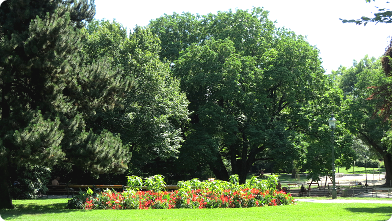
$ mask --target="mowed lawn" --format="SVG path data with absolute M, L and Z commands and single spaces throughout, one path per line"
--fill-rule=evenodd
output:
M 12 210 L 0 210 L 0 214 L 4 220 L 69 220 L 73 221 L 82 220 L 162 220 L 261 220 L 304 220 L 308 221 L 315 220 L 319 221 L 324 220 L 388 220 L 392 215 L 392 204 L 383 204 L 381 199 L 378 204 L 366 203 L 321 203 L 299 202 L 295 205 L 269 207 L 238 209 L 182 209 L 160 210 L 99 210 L 89 211 L 64 209 L 67 203 L 67 199 L 41 199 L 39 200 L 15 200 L 14 203 L 18 209 Z

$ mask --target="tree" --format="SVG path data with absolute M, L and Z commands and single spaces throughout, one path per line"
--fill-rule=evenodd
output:
M 203 33 L 203 28 L 200 21 L 201 16 L 192 14 L 188 12 L 180 15 L 174 12 L 173 15 L 165 15 L 159 18 L 150 21 L 149 27 L 153 33 L 157 35 L 160 39 L 162 48 L 159 54 L 162 60 L 174 61 L 174 60 L 178 59 L 180 52 L 192 44 L 201 42 L 206 37 Z
M 376 112 L 381 115 L 386 119 L 390 117 L 392 113 L 392 85 L 389 83 L 382 85 L 378 85 L 377 87 L 373 86 L 374 92 L 371 96 L 372 98 L 375 97 L 383 99 L 383 102 L 380 102 Z M 359 19 L 351 19 L 349 20 L 345 19 L 341 19 L 343 23 L 355 23 L 360 26 L 361 24 L 365 25 L 369 22 L 373 22 L 390 23 L 392 22 L 392 11 L 388 9 L 384 8 L 378 8 L 379 13 L 374 13 L 374 17 L 370 18 L 363 16 Z M 392 54 L 392 40 L 390 44 L 387 48 L 381 60 L 384 72 L 386 76 L 392 76 L 392 64 L 391 60 Z M 371 2 L 371 0 L 366 0 L 366 2 Z
M 354 63 L 353 67 L 347 68 L 341 67 L 334 73 L 340 77 L 339 87 L 344 91 L 345 101 L 343 107 L 343 113 L 344 121 L 348 130 L 369 147 L 384 161 L 386 172 L 386 182 L 388 185 L 391 181 L 392 175 L 392 156 L 388 146 L 389 135 L 392 126 L 390 121 L 385 121 L 383 117 L 374 113 L 380 102 L 382 103 L 383 99 L 372 97 L 374 98 L 369 99 L 373 92 L 372 86 L 384 85 L 389 83 L 390 79 L 384 75 L 380 62 L 381 61 L 374 58 L 369 58 L 367 56 L 360 61 Z M 368 157 L 371 153 L 367 153 Z
M 71 164 L 90 171 L 96 174 L 111 172 L 122 172 L 126 170 L 129 158 L 128 147 L 122 143 L 120 136 L 103 127 L 99 128 L 95 127 L 97 113 L 110 112 L 125 99 L 123 95 L 130 90 L 131 83 L 130 79 L 124 77 L 107 62 L 100 60 L 88 63 L 80 53 L 81 41 L 84 37 L 83 26 L 92 19 L 95 13 L 94 1 L 74 0 L 69 1 L 57 0 L 51 1 L 7 0 L 0 6 L 0 92 L 1 96 L 0 163 L 0 188 L 3 192 L 0 196 L 0 208 L 13 208 L 9 192 L 9 169 L 16 165 L 28 166 L 43 165 L 49 166 L 59 163 Z
M 209 156 L 194 162 L 195 166 L 199 163 L 207 164 L 218 179 L 228 179 L 227 164 L 233 173 L 239 174 L 240 180 L 244 184 L 248 172 L 253 164 L 258 160 L 269 160 L 278 159 L 277 163 L 290 164 L 297 156 L 299 146 L 293 145 L 297 125 L 302 119 L 298 115 L 303 105 L 309 101 L 317 98 L 324 89 L 323 84 L 325 79 L 318 54 L 318 50 L 308 44 L 304 38 L 284 29 L 277 29 L 267 17 L 267 12 L 259 8 L 255 8 L 250 12 L 241 10 L 225 12 L 220 12 L 216 15 L 210 14 L 200 21 L 201 27 L 200 33 L 205 33 L 204 39 L 189 46 L 180 53 L 179 59 L 174 61 L 173 73 L 181 80 L 181 87 L 190 102 L 189 107 L 191 114 L 191 126 L 186 141 L 180 151 L 187 151 L 189 159 L 193 159 L 197 156 Z M 155 27 L 161 31 L 166 28 Z M 151 22 L 152 27 L 158 23 Z M 166 36 L 163 32 L 157 35 Z
M 374 17 L 370 18 L 365 16 L 363 16 L 359 19 L 339 19 L 344 23 L 354 23 L 358 25 L 362 25 L 362 23 L 365 27 L 369 22 L 373 22 L 380 23 L 378 22 L 385 23 L 392 23 L 392 11 L 388 9 L 384 8 L 380 8 L 376 7 L 378 8 L 378 12 L 374 13 Z M 367 3 L 371 2 L 371 0 L 366 0 Z M 376 0 L 372 0 L 374 1 Z
M 362 131 L 359 127 L 357 130 L 359 131 L 363 141 L 370 146 L 383 157 L 387 173 L 386 176 L 387 183 L 390 183 L 392 178 L 391 165 L 391 156 L 392 152 L 390 147 L 391 142 L 390 135 L 391 133 L 389 129 L 384 126 L 391 127 L 387 124 L 392 113 L 392 85 L 389 79 L 382 78 L 379 74 L 378 69 L 374 63 L 373 66 L 373 70 L 376 74 L 372 80 L 367 82 L 373 82 L 373 85 L 366 85 L 373 89 L 372 93 L 368 93 L 368 102 L 366 104 L 368 108 L 365 113 L 366 116 L 369 111 L 373 110 L 373 117 L 367 123 L 366 131 Z M 392 10 L 381 8 L 378 13 L 374 13 L 374 18 L 369 18 L 364 16 L 356 20 L 343 20 L 343 22 L 353 22 L 357 24 L 363 24 L 365 25 L 369 22 L 392 23 Z M 392 55 L 392 41 L 381 58 L 382 69 L 385 76 L 390 77 L 392 73 L 391 59 Z M 378 130 L 372 131 L 371 127 L 377 127 Z M 367 63 L 368 59 L 364 59 L 363 62 Z M 383 121 L 380 121 L 379 117 L 383 118 Z M 372 0 L 366 0 L 366 2 L 370 2 Z M 377 132 L 380 134 L 375 134 Z M 382 127 L 378 126 L 382 125 Z
M 132 154 L 132 159 L 130 163 L 130 171 L 134 174 L 140 174 L 155 171 L 147 171 L 147 167 L 157 165 L 157 161 L 176 158 L 183 139 L 182 129 L 188 119 L 187 101 L 185 94 L 180 91 L 179 81 L 171 76 L 169 64 L 159 61 L 159 53 L 161 52 L 160 41 L 148 28 L 136 27 L 128 36 L 127 31 L 120 23 L 101 20 L 90 22 L 87 28 L 88 35 L 83 47 L 83 53 L 91 61 L 102 58 L 111 63 L 113 68 L 118 69 L 123 75 L 132 79 L 135 85 L 127 94 L 121 106 L 117 107 L 114 112 L 105 112 L 100 115 L 97 126 L 98 128 L 104 126 L 121 135 L 123 143 L 129 144 Z

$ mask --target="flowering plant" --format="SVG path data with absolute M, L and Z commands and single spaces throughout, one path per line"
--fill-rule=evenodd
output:
M 147 181 L 152 188 L 146 191 L 142 191 L 131 188 L 121 193 L 109 190 L 94 195 L 90 193 L 74 197 L 71 201 L 78 201 L 75 207 L 82 209 L 161 209 L 184 208 L 238 208 L 270 206 L 285 205 L 293 204 L 294 200 L 292 196 L 282 191 L 277 191 L 275 188 L 276 179 L 272 178 L 265 182 L 261 182 L 256 178 L 252 178 L 251 181 L 243 185 L 237 185 L 238 181 L 235 176 L 231 178 L 232 182 L 216 180 L 206 181 L 202 182 L 197 179 L 179 182 L 178 185 L 180 189 L 173 191 L 162 191 L 161 189 L 163 184 L 162 177 L 156 177 Z M 135 180 L 136 186 L 140 185 L 139 180 L 134 177 L 131 179 Z M 154 182 L 158 183 L 155 186 Z
M 293 204 L 294 200 L 292 196 L 281 191 L 275 191 L 271 192 L 267 191 L 263 192 L 257 189 L 242 189 L 238 191 L 234 191 L 229 189 L 221 191 L 213 191 L 206 189 L 184 191 L 178 190 L 170 192 L 166 191 L 162 191 L 156 192 L 151 190 L 147 191 L 126 191 L 122 193 L 107 190 L 94 196 L 88 196 L 83 204 L 79 204 L 81 209 L 161 209 L 184 208 L 240 208 L 253 207 L 272 206 Z

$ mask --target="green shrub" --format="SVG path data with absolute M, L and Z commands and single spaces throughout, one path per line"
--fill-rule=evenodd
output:
M 137 176 L 127 176 L 127 187 L 128 185 L 129 189 L 136 190 L 141 190 L 142 186 L 143 186 L 143 182 L 142 178 L 141 178 Z
M 379 168 L 381 165 L 379 161 L 377 160 L 366 160 L 368 161 L 363 160 L 359 160 L 355 162 L 355 165 L 359 167 L 375 168 Z
M 11 190 L 11 194 L 14 199 L 29 199 L 36 198 L 39 193 L 44 193 L 48 190 L 46 186 L 50 181 L 50 169 L 46 167 L 40 166 L 28 166 L 24 167 L 21 167 L 17 169 L 15 173 L 17 175 L 14 177 L 13 184 Z

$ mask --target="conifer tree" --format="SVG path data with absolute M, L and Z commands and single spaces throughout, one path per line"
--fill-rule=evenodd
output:
M 0 11 L 0 148 L 0 208 L 13 208 L 12 201 L 9 192 L 10 183 L 9 172 L 10 165 L 45 165 L 49 166 L 60 162 L 77 166 L 88 170 L 94 173 L 121 172 L 125 170 L 129 159 L 127 146 L 122 143 L 120 136 L 103 127 L 95 127 L 98 113 L 109 112 L 122 103 L 123 97 L 132 85 L 131 81 L 123 77 L 119 71 L 113 68 L 111 64 L 103 59 L 99 59 L 91 63 L 84 62 L 83 53 L 80 53 L 81 41 L 85 35 L 84 25 L 93 18 L 95 11 L 94 0 L 7 0 L 1 4 Z

